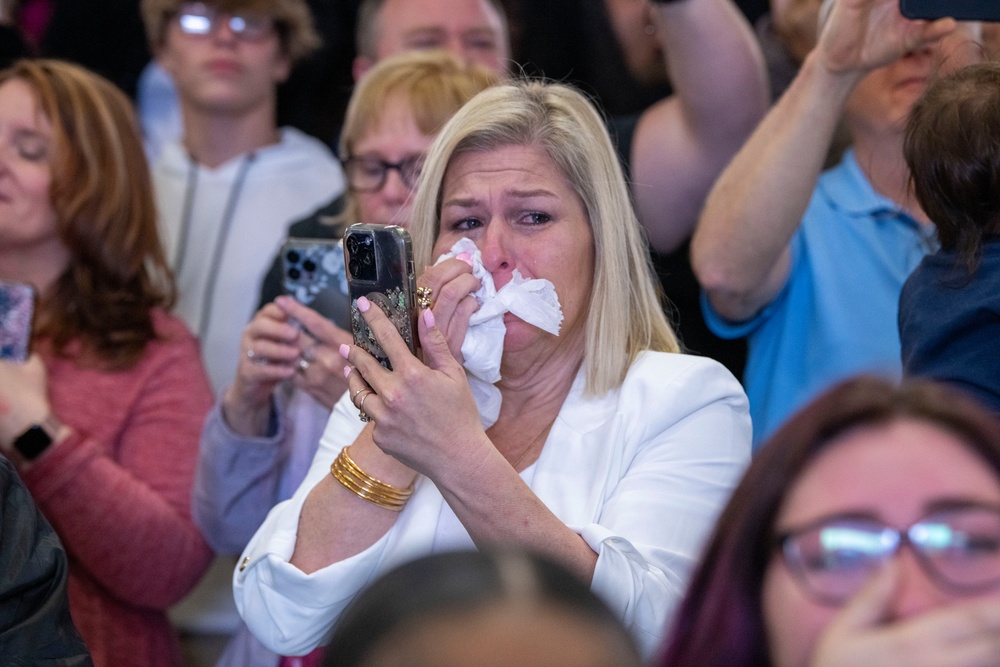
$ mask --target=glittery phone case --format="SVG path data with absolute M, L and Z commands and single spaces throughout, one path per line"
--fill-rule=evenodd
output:
M 29 353 L 32 321 L 34 309 L 34 289 L 28 284 L 0 281 L 0 359 L 19 361 L 25 361 Z
M 347 229 L 344 239 L 344 253 L 351 304 L 351 323 L 355 344 L 369 352 L 384 368 L 392 369 L 389 359 L 357 307 L 357 299 L 362 296 L 381 309 L 393 324 L 411 351 L 415 351 L 415 281 L 410 236 L 403 227 L 362 224 L 354 224 Z

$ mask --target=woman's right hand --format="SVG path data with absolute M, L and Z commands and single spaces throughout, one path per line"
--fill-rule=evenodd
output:
M 236 377 L 223 396 L 222 407 L 224 419 L 232 430 L 244 436 L 257 437 L 265 435 L 271 415 L 271 396 L 277 385 L 295 375 L 300 354 L 299 338 L 303 335 L 299 328 L 290 322 L 286 313 L 273 302 L 261 308 L 243 331 Z
M 893 607 L 902 587 L 900 565 L 897 559 L 885 566 L 833 619 L 820 639 L 809 667 L 852 667 L 858 665 L 877 665 L 885 667 L 1000 667 L 1000 594 L 979 597 L 907 616 Z
M 473 294 L 481 287 L 481 283 L 472 273 L 471 260 L 464 253 L 428 268 L 418 277 L 418 286 L 431 288 L 432 308 L 437 328 L 447 339 L 449 349 L 460 365 L 464 360 L 461 349 L 468 329 L 471 316 L 478 310 L 479 305 Z
M 819 34 L 817 50 L 826 68 L 835 73 L 852 73 L 859 75 L 888 64 L 908 53 L 930 46 L 956 29 L 956 22 L 952 19 L 941 19 L 933 22 L 908 20 L 900 13 L 899 0 L 836 0 Z

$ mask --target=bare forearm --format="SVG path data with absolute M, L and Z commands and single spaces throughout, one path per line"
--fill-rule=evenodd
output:
M 763 57 L 751 27 L 735 5 L 729 0 L 684 0 L 680 2 L 657 6 L 657 30 L 667 63 L 671 84 L 687 124 L 699 135 L 717 134 L 719 130 L 738 135 L 741 142 L 757 123 L 768 107 L 767 78 Z
M 392 528 L 398 514 L 359 497 L 331 476 L 327 476 L 315 486 L 303 505 L 298 528 L 295 549 L 290 562 L 307 574 L 359 553 L 373 545 Z M 379 450 L 370 439 L 368 428 L 350 450 L 351 457 L 357 465 L 369 475 L 398 488 L 405 488 L 413 482 L 415 473 Z
M 833 74 L 819 65 L 814 53 L 808 57 L 800 74 L 723 173 L 709 195 L 692 242 L 692 261 L 695 271 L 715 306 L 723 316 L 736 321 L 750 317 L 780 290 L 789 269 L 789 243 L 799 225 L 815 187 L 845 102 L 859 74 Z
M 512 544 L 547 555 L 568 567 L 586 582 L 592 580 L 598 556 L 583 539 L 569 528 L 549 510 L 511 467 L 497 450 L 493 449 L 492 454 L 475 469 L 464 472 L 460 477 L 438 482 L 438 489 L 479 548 L 499 544 Z
M 720 171 L 739 148 L 766 111 L 768 103 L 768 83 L 761 53 L 749 25 L 730 0 L 685 0 L 657 8 L 657 27 L 675 94 L 644 112 L 636 131 L 631 164 L 638 214 L 648 232 L 652 245 L 661 251 L 670 251 L 689 237 L 706 194 Z

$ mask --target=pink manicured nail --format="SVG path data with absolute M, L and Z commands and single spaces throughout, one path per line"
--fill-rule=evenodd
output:
M 347 359 L 349 355 L 350 351 L 350 346 L 346 344 L 341 344 L 339 348 L 339 352 L 341 356 L 345 359 Z
M 473 262 L 472 263 L 472 258 L 470 254 L 466 252 L 463 252 L 456 255 L 456 259 L 458 259 L 472 266 Z
M 357 299 L 357 303 L 359 311 L 363 313 L 367 312 L 371 305 L 369 300 L 366 297 L 362 296 Z
M 433 328 L 435 324 L 435 318 L 433 312 L 429 307 L 423 311 L 423 317 L 425 325 L 429 328 Z
M 352 369 L 349 365 L 344 367 L 344 375 L 345 379 L 349 377 L 352 371 Z

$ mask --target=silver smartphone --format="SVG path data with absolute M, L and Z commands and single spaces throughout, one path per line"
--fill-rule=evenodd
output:
M 355 344 L 372 354 L 382 366 L 391 370 L 389 359 L 357 308 L 357 299 L 362 296 L 381 308 L 412 352 L 416 350 L 415 337 L 416 333 L 415 278 L 410 236 L 403 227 L 365 224 L 355 224 L 348 228 L 344 237 L 344 253 L 351 304 L 351 323 Z
M 286 293 L 324 316 L 346 330 L 350 321 L 350 301 L 342 240 L 329 239 L 289 238 L 283 245 L 281 251 L 283 288 Z

